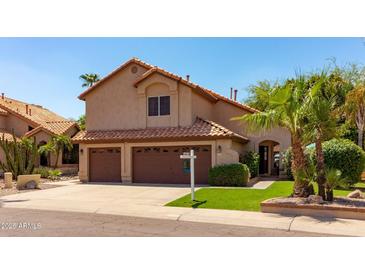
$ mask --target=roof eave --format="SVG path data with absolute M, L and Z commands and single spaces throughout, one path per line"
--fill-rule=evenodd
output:
M 97 87 L 110 78 L 125 68 L 129 65 L 133 63 L 140 65 L 148 69 L 152 68 L 153 67 L 143 62 L 136 58 L 133 58 L 124 63 L 116 69 L 114 70 L 103 78 L 87 89 L 78 96 L 78 99 L 85 101 L 85 96 L 88 94 Z

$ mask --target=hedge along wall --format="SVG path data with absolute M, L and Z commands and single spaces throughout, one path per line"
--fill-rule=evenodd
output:
M 209 174 L 209 184 L 215 186 L 246 186 L 250 175 L 249 169 L 246 165 L 239 163 L 229 164 L 216 166 L 210 169 Z
M 365 152 L 358 146 L 351 141 L 347 139 L 333 139 L 323 143 L 323 148 L 325 163 L 326 168 L 334 168 L 340 170 L 342 173 L 343 178 L 346 178 L 348 183 L 353 184 L 358 182 L 365 167 Z M 290 148 L 285 155 L 285 159 L 284 163 L 288 172 L 288 176 L 292 178 L 290 163 L 292 155 Z M 315 151 L 314 147 L 306 150 L 306 155 L 309 155 L 309 159 L 314 165 L 316 164 Z

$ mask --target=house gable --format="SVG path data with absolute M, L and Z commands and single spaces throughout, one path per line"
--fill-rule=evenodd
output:
M 105 77 L 80 95 L 79 98 L 86 101 L 86 115 L 88 118 L 86 124 L 87 130 L 108 130 L 131 129 L 142 129 L 150 127 L 167 127 L 190 126 L 194 121 L 196 117 L 212 120 L 221 107 L 223 105 L 236 111 L 241 115 L 245 113 L 254 113 L 256 110 L 231 99 L 229 99 L 211 90 L 202 87 L 188 80 L 171 73 L 158 67 L 150 65 L 134 58 L 130 60 Z M 152 117 L 148 115 L 148 98 L 152 96 L 170 96 L 170 114 L 163 116 L 154 116 Z M 225 120 L 225 125 L 230 126 L 230 117 Z

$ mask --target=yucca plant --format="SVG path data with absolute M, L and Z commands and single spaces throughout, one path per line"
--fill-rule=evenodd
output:
M 28 138 L 23 138 L 20 140 L 18 140 L 13 131 L 12 136 L 12 140 L 5 139 L 5 134 L 3 134 L 0 140 L 0 148 L 4 151 L 5 160 L 0 162 L 0 168 L 5 172 L 11 172 L 15 178 L 19 175 L 32 174 L 34 169 L 35 162 L 38 156 L 38 150 L 35 138 L 32 140 Z
M 342 173 L 341 171 L 337 169 L 332 168 L 326 170 L 326 185 L 325 183 L 326 191 L 326 200 L 329 201 L 333 201 L 333 191 L 336 187 L 340 187 L 347 188 L 346 179 L 342 177 Z

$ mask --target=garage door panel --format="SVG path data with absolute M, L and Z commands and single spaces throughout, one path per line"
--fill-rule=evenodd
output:
M 172 184 L 190 184 L 190 174 L 185 172 L 183 168 L 183 160 L 180 159 L 180 155 L 184 152 L 189 152 L 191 148 L 195 151 L 197 158 L 195 166 L 196 176 L 196 184 L 208 184 L 208 172 L 211 165 L 211 146 L 182 146 L 180 147 L 145 147 L 133 148 L 133 182 L 140 183 Z
M 120 148 L 91 148 L 89 151 L 89 177 L 90 177 L 89 181 L 94 182 L 121 182 L 121 152 Z

